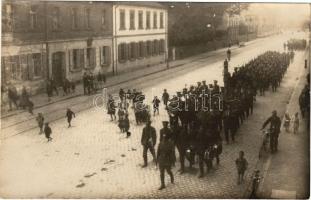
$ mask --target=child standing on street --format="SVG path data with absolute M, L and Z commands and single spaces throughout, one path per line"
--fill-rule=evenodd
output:
M 71 123 L 72 117 L 75 117 L 75 114 L 71 109 L 67 108 L 67 112 L 66 115 L 68 124 L 68 128 L 71 127 Z
M 244 157 L 244 151 L 240 151 L 239 154 L 239 158 L 235 159 L 237 160 L 235 161 L 238 173 L 238 186 L 242 181 L 243 183 L 244 174 L 247 168 L 248 164 L 247 160 Z
M 36 119 L 37 122 L 40 129 L 40 133 L 38 134 L 42 134 L 43 130 L 44 121 L 44 117 L 43 117 L 42 113 L 38 113 L 38 115 Z
M 52 134 L 52 131 L 50 127 L 49 128 L 49 123 L 45 123 L 45 126 L 44 131 L 45 135 L 48 140 L 47 142 L 52 141 L 50 140 L 54 139 L 49 136 Z
M 299 116 L 298 112 L 296 112 L 294 118 L 294 134 L 298 133 L 299 127 Z

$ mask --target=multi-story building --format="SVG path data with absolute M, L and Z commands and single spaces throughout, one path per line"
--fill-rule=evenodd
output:
M 60 87 L 65 77 L 74 81 L 81 80 L 84 72 L 89 71 L 96 73 L 100 70 L 106 74 L 115 74 L 119 72 L 129 70 L 135 67 L 145 66 L 165 62 L 167 47 L 167 11 L 158 3 L 126 3 L 79 1 L 73 2 L 17 0 L 7 0 L 3 2 L 2 13 L 2 46 L 1 65 L 2 83 L 10 82 L 19 87 L 23 85 L 34 89 L 44 87 L 46 80 L 52 77 Z
M 58 85 L 62 85 L 63 79 L 68 78 L 74 81 L 80 80 L 84 71 L 90 70 L 94 72 L 101 70 L 105 72 L 112 71 L 111 53 L 113 41 L 112 32 L 112 3 L 103 2 L 73 2 L 31 1 L 7 1 L 3 3 L 2 38 L 2 84 L 9 81 L 18 86 L 25 85 L 29 87 L 36 88 L 42 87 L 47 79 L 53 77 Z
M 167 58 L 167 10 L 161 4 L 150 2 L 146 3 L 142 2 L 120 2 L 113 5 L 114 23 L 113 27 L 114 43 L 115 48 L 113 53 L 114 67 L 115 72 L 119 72 L 131 70 L 138 67 L 152 65 L 165 62 Z

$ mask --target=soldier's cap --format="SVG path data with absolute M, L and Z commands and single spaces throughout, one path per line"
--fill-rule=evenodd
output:
M 170 123 L 167 121 L 162 121 L 163 125 L 165 124 L 168 125 Z
M 215 80 L 214 79 L 214 83 L 217 83 L 219 81 Z

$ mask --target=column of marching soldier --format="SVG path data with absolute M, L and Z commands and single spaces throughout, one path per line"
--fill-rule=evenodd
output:
M 163 121 L 163 127 L 160 131 L 160 142 L 156 154 L 155 147 L 157 140 L 156 129 L 151 126 L 151 122 L 150 107 L 144 103 L 145 96 L 142 92 L 130 89 L 126 92 L 121 88 L 119 94 L 121 100 L 117 105 L 113 98 L 110 94 L 107 105 L 107 109 L 112 121 L 116 119 L 116 109 L 118 108 L 118 124 L 121 131 L 127 133 L 128 138 L 131 133 L 129 132 L 130 126 L 128 112 L 128 108 L 131 101 L 134 112 L 136 123 L 139 124 L 145 123 L 146 125 L 143 129 L 141 140 L 143 151 L 144 167 L 148 166 L 147 153 L 148 149 L 151 153 L 155 163 L 159 165 L 161 181 L 161 189 L 165 188 L 164 177 L 164 171 L 166 170 L 170 176 L 173 184 L 174 178 L 170 168 L 176 163 L 175 145 L 179 153 L 180 165 L 180 173 L 185 173 L 185 160 L 188 159 L 190 168 L 195 164 L 195 160 L 198 160 L 200 172 L 199 178 L 204 177 L 204 165 L 206 165 L 208 173 L 212 168 L 214 158 L 218 165 L 220 161 L 219 157 L 222 151 L 222 139 L 220 133 L 223 130 L 227 144 L 229 144 L 229 135 L 234 143 L 236 131 L 244 121 L 253 111 L 253 104 L 256 99 L 257 91 L 261 95 L 271 87 L 273 92 L 275 92 L 281 81 L 294 55 L 292 52 L 284 53 L 269 51 L 255 58 L 245 65 L 235 68 L 233 73 L 224 74 L 224 79 L 225 87 L 220 87 L 215 79 L 213 84 L 206 85 L 206 81 L 198 82 L 196 86 L 185 87 L 182 91 L 178 91 L 171 97 L 165 88 L 161 98 L 169 116 L 169 121 Z M 160 100 L 154 96 L 153 103 L 154 115 L 159 112 Z M 44 131 L 48 141 L 51 141 L 51 136 L 52 131 L 47 122 Z M 72 118 L 75 114 L 69 108 L 66 114 L 69 126 L 70 128 Z M 43 129 L 44 118 L 40 113 L 37 118 L 41 133 Z M 238 172 L 241 167 L 237 161 Z
M 222 139 L 219 133 L 224 129 L 225 140 L 229 145 L 229 135 L 234 143 L 236 132 L 240 126 L 249 115 L 253 113 L 253 104 L 256 99 L 257 91 L 261 96 L 271 87 L 275 93 L 290 63 L 294 56 L 293 52 L 283 53 L 268 51 L 247 63 L 239 68 L 234 68 L 234 72 L 226 76 L 226 88 L 218 86 L 216 79 L 213 84 L 206 85 L 206 81 L 198 82 L 196 86 L 185 87 L 182 91 L 178 91 L 171 97 L 165 88 L 161 98 L 169 116 L 169 121 L 163 121 L 163 127 L 160 131 L 160 142 L 156 154 L 155 147 L 157 140 L 156 129 L 151 126 L 151 119 L 150 108 L 144 104 L 145 95 L 141 92 L 129 90 L 125 93 L 122 88 L 119 93 L 121 101 L 118 112 L 119 118 L 119 126 L 122 132 L 122 119 L 128 119 L 127 108 L 129 104 L 126 99 L 132 100 L 135 117 L 137 124 L 146 123 L 142 133 L 141 142 L 143 149 L 144 168 L 148 165 L 147 155 L 147 151 L 150 151 L 156 164 L 159 164 L 161 181 L 161 190 L 165 188 L 164 177 L 164 171 L 166 170 L 170 176 L 173 184 L 174 178 L 170 168 L 174 165 L 176 160 L 175 151 L 175 145 L 179 153 L 180 165 L 180 173 L 185 173 L 185 159 L 189 161 L 190 169 L 195 163 L 195 156 L 198 157 L 200 173 L 199 178 L 204 177 L 204 166 L 206 163 L 207 172 L 211 170 L 213 166 L 213 161 L 215 158 L 218 165 L 220 161 L 219 156 L 222 151 Z M 116 105 L 111 95 L 108 102 L 108 113 L 112 114 L 111 119 L 115 118 L 115 107 L 110 105 Z M 154 116 L 159 109 L 159 99 L 154 96 L 153 102 Z M 129 137 L 129 124 L 126 128 Z

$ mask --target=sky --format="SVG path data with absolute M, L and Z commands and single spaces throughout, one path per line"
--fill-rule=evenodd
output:
M 298 26 L 303 22 L 306 20 L 310 19 L 310 5 L 308 4 L 304 4 L 284 3 L 250 3 L 249 9 L 242 14 L 248 14 L 261 15 L 265 16 L 269 19 L 273 20 L 277 20 L 279 22 L 289 26 L 297 25 Z

